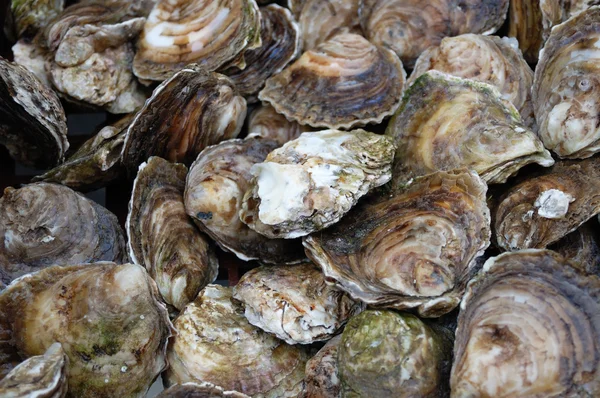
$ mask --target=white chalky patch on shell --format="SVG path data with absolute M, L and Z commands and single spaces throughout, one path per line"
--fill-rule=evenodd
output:
M 550 189 L 543 192 L 539 195 L 534 204 L 537 210 L 539 216 L 550 219 L 556 219 L 564 217 L 568 210 L 569 204 L 575 200 L 574 197 L 559 190 L 555 189 Z

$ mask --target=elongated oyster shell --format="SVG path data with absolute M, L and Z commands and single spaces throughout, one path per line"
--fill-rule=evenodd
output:
M 137 166 L 152 156 L 158 156 L 170 161 L 183 163 L 189 165 L 205 147 L 237 136 L 241 130 L 246 114 L 246 101 L 237 92 L 231 80 L 221 74 L 204 72 L 199 65 L 191 65 L 178 72 L 155 89 L 151 97 L 137 114 L 128 129 L 122 154 L 122 161 L 131 173 L 137 171 Z
M 13 345 L 23 357 L 41 355 L 55 342 L 60 342 L 69 360 L 67 375 L 69 395 L 73 397 L 143 397 L 153 381 L 166 366 L 165 355 L 167 340 L 171 333 L 171 327 L 166 309 L 158 300 L 158 292 L 154 283 L 142 267 L 131 264 L 118 265 L 107 262 L 67 266 L 53 266 L 19 279 L 0 293 L 0 329 L 8 334 L 5 344 Z
M 169 345 L 168 356 L 170 367 L 165 374 L 168 385 L 189 382 L 208 382 L 217 384 L 227 390 L 235 390 L 256 398 L 297 397 L 302 389 L 305 365 L 308 359 L 308 353 L 297 346 L 290 346 L 248 323 L 241 307 L 233 302 L 231 288 L 222 287 L 217 285 L 208 285 L 199 295 L 195 301 L 189 304 L 174 322 L 178 333 Z
M 285 267 L 279 266 L 262 266 L 245 273 L 233 290 L 233 297 L 244 304 L 246 318 L 250 323 L 272 334 L 290 344 L 310 344 L 316 341 L 325 341 L 338 332 L 348 319 L 363 309 L 362 304 L 355 302 L 344 292 L 327 284 L 321 271 L 312 262 L 298 265 Z
M 41 182 L 27 185 L 19 189 L 6 188 L 0 202 L 0 234 L 3 238 L 0 245 L 0 265 L 7 282 L 21 275 L 55 264 L 89 263 L 97 261 L 105 261 L 126 262 L 127 258 L 124 235 L 116 217 L 108 210 L 69 188 L 61 185 Z
M 235 253 L 240 259 L 248 261 L 256 259 L 269 263 L 284 263 L 297 262 L 305 257 L 300 240 L 269 239 L 251 229 L 241 221 L 238 214 L 242 206 L 243 197 L 249 186 L 252 177 L 250 170 L 254 164 L 264 161 L 267 155 L 279 145 L 275 142 L 258 138 L 249 138 L 244 140 L 238 139 L 224 141 L 217 145 L 206 148 L 192 165 L 188 174 L 184 198 L 187 214 L 192 217 L 200 229 L 216 241 L 223 249 Z
M 539 51 L 543 47 L 542 30 L 542 18 L 539 0 L 510 0 L 508 17 L 509 27 L 508 36 L 516 38 L 525 59 L 530 63 L 537 63 Z
M 248 121 L 248 133 L 247 138 L 260 137 L 276 141 L 279 145 L 283 145 L 288 142 L 297 138 L 304 132 L 310 131 L 310 128 L 288 120 L 282 115 L 277 113 L 274 108 L 268 105 L 263 105 L 256 108 L 250 115 Z
M 518 42 L 513 39 L 471 34 L 465 34 L 460 36 L 444 38 L 438 46 L 429 48 L 419 56 L 407 84 L 409 86 L 424 73 L 433 69 L 459 77 L 466 78 L 493 85 L 501 92 L 502 98 L 509 101 L 517 108 L 525 125 L 533 129 L 535 124 L 531 99 L 531 87 L 533 83 L 533 72 L 518 49 Z
M 17 37 L 28 36 L 33 36 L 39 30 L 47 25 L 51 20 L 59 15 L 63 11 L 65 0 L 11 0 L 11 9 L 13 21 L 15 28 Z
M 134 183 L 126 225 L 129 253 L 134 263 L 144 266 L 155 281 L 164 300 L 180 310 L 195 298 L 202 288 L 217 278 L 218 262 L 216 257 L 205 238 L 200 233 L 186 214 L 183 199 L 187 169 L 184 165 L 171 163 L 159 157 L 150 157 L 147 162 L 141 165 Z
M 270 238 L 296 238 L 322 229 L 339 221 L 359 199 L 371 189 L 384 184 L 391 179 L 391 164 L 394 146 L 387 137 L 360 130 L 345 132 L 334 130 L 326 130 L 317 132 L 303 134 L 297 139 L 270 153 L 263 163 L 255 164 L 250 171 L 254 176 L 244 198 L 239 218 L 256 231 Z
M 405 191 L 369 198 L 361 202 L 341 221 L 327 230 L 306 237 L 303 242 L 310 258 L 321 267 L 327 278 L 355 298 L 372 305 L 400 309 L 415 308 L 422 317 L 435 317 L 450 312 L 458 305 L 478 256 L 482 254 L 490 244 L 490 215 L 485 196 L 487 189 L 485 182 L 473 171 L 459 170 L 451 172 L 438 172 L 422 178 L 409 185 Z
M 298 18 L 299 24 L 302 32 L 303 46 L 305 51 L 315 48 L 318 44 L 331 38 L 337 32 L 341 29 L 359 27 L 358 10 L 361 0 L 306 0 Z
M 17 366 L 5 377 L 0 380 L 0 396 L 7 398 L 27 397 L 46 398 L 61 398 L 65 397 L 67 392 L 66 371 L 68 364 L 68 359 L 60 343 L 53 343 L 46 351 L 43 355 L 33 356 Z
M 541 12 L 543 29 L 543 38 L 547 39 L 551 32 L 552 27 L 560 24 L 572 17 L 586 10 L 590 7 L 598 5 L 598 0 L 539 0 L 539 7 Z
M 375 46 L 359 35 L 351 33 L 342 33 L 320 44 L 314 49 L 306 51 L 299 59 L 266 81 L 265 87 L 259 94 L 259 99 L 267 102 L 288 119 L 315 127 L 340 128 L 348 129 L 357 126 L 363 126 L 369 123 L 380 123 L 387 116 L 391 115 L 400 105 L 405 76 L 401 61 L 389 50 Z
M 592 219 L 583 224 L 576 230 L 570 233 L 552 245 L 548 246 L 548 248 L 557 252 L 573 263 L 579 265 L 586 273 L 595 274 L 600 274 L 600 245 L 598 235 L 598 223 L 596 219 Z
M 600 151 L 600 129 L 598 125 L 600 121 L 600 102 L 597 97 L 600 90 L 597 74 L 600 57 L 596 44 L 600 37 L 600 7 L 592 7 L 553 29 L 540 56 L 540 60 L 536 68 L 532 93 L 535 114 L 539 129 L 538 134 L 546 147 L 562 158 L 586 158 Z
M 62 162 L 65 153 L 68 148 L 66 118 L 64 111 L 56 94 L 44 85 L 28 70 L 24 67 L 8 61 L 0 56 L 0 144 L 6 146 L 11 156 L 25 165 L 39 167 L 50 167 Z
M 251 398 L 247 395 L 234 391 L 225 391 L 221 388 L 210 383 L 206 382 L 200 384 L 192 383 L 177 384 L 165 390 L 158 395 L 157 398 Z
M 260 30 L 260 13 L 255 0 L 159 0 L 148 17 L 138 42 L 133 68 L 135 75 L 141 79 L 162 81 L 168 78 L 189 63 L 198 63 L 205 71 L 213 71 L 240 56 L 244 50 L 256 48 L 261 45 Z
M 452 343 L 451 333 L 442 329 L 435 329 L 411 314 L 388 311 L 367 310 L 350 320 L 342 335 L 342 340 L 338 349 L 338 365 L 344 397 L 411 397 L 438 398 L 447 396 L 448 389 L 446 381 L 450 370 Z
M 599 296 L 600 281 L 598 277 L 581 274 L 562 257 L 553 252 L 544 250 L 526 250 L 520 252 L 506 253 L 487 261 L 480 275 L 470 282 L 459 315 L 451 380 L 452 397 L 479 396 L 508 397 L 591 397 L 600 395 L 600 372 L 597 365 L 600 351 L 600 316 Z
M 385 133 L 393 138 L 398 146 L 394 164 L 394 184 L 401 185 L 413 178 L 439 170 L 450 170 L 461 167 L 467 167 L 476 171 L 489 183 L 502 183 L 524 166 L 531 163 L 537 163 L 543 166 L 550 166 L 555 162 L 535 134 L 524 126 L 518 112 L 512 104 L 504 99 L 495 87 L 468 79 L 463 79 L 432 70 L 420 76 L 407 91 L 402 105 L 389 124 Z
M 307 362 L 305 373 L 305 382 L 306 398 L 337 398 L 341 397 L 341 387 L 339 377 L 337 358 L 342 336 L 338 335 L 329 340 L 319 351 L 316 355 Z
M 262 45 L 258 48 L 243 51 L 245 65 L 243 69 L 237 66 L 227 68 L 220 72 L 230 77 L 240 93 L 250 102 L 258 102 L 257 94 L 264 86 L 266 79 L 272 75 L 281 72 L 285 66 L 299 55 L 301 48 L 301 38 L 300 29 L 288 9 L 273 4 L 260 9 L 261 17 L 261 25 L 260 32 Z
M 576 163 L 557 163 L 549 173 L 526 180 L 509 190 L 501 199 L 496 211 L 495 220 L 495 229 L 498 245 L 503 249 L 512 251 L 529 248 L 544 248 L 548 245 L 557 241 L 577 228 L 600 211 L 600 159 L 592 158 Z

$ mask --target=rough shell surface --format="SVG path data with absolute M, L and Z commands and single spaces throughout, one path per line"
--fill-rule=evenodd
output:
M 341 388 L 338 369 L 337 358 L 342 336 L 338 335 L 329 340 L 319 351 L 316 355 L 307 362 L 305 373 L 306 395 L 307 398 L 337 398 L 341 397 Z
M 276 141 L 280 146 L 299 137 L 304 132 L 310 131 L 310 127 L 301 125 L 296 122 L 290 121 L 282 115 L 277 113 L 274 108 L 268 105 L 263 105 L 256 108 L 250 115 L 248 119 L 248 133 L 247 138 L 256 137 L 260 137 Z
M 577 229 L 564 237 L 560 240 L 549 246 L 547 249 L 554 250 L 573 263 L 577 265 L 587 273 L 594 274 L 600 274 L 600 245 L 598 231 L 600 230 L 597 219 L 593 218 L 582 225 Z
M 21 37 L 25 36 L 30 37 L 34 36 L 40 29 L 45 27 L 50 21 L 56 17 L 63 11 L 65 0 L 12 0 L 10 3 L 10 10 L 15 33 L 17 37 Z
M 299 15 L 298 20 L 301 29 L 303 42 L 303 49 L 306 51 L 314 48 L 321 42 L 328 40 L 336 34 L 345 29 L 359 28 L 358 11 L 360 0 L 330 0 L 326 1 L 318 0 L 306 0 Z
M 539 51 L 543 47 L 542 31 L 542 16 L 539 4 L 540 0 L 517 0 L 510 1 L 508 19 L 508 36 L 516 38 L 524 57 L 529 63 L 533 64 L 537 63 Z
M 207 382 L 204 382 L 199 384 L 195 383 L 184 383 L 175 385 L 165 390 L 158 395 L 157 398 L 251 398 L 247 395 L 234 391 L 225 391 L 220 387 Z
M 546 40 L 550 34 L 553 27 L 584 11 L 593 6 L 599 5 L 597 0 L 539 0 L 539 6 L 541 17 L 541 24 L 543 27 L 543 39 Z

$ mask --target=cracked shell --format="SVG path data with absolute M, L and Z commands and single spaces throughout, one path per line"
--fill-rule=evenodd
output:
M 306 398 L 341 398 L 341 387 L 339 377 L 337 358 L 342 335 L 337 335 L 328 341 L 319 351 L 316 355 L 307 362 L 305 373 Z
M 288 120 L 282 115 L 277 113 L 274 108 L 268 105 L 263 105 L 256 108 L 250 115 L 248 119 L 248 134 L 246 138 L 259 137 L 276 141 L 281 146 L 288 142 L 297 138 L 304 132 L 310 131 L 310 128 Z

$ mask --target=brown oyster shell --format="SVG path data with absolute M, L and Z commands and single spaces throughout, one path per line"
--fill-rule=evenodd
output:
M 326 341 L 339 332 L 348 319 L 363 310 L 363 304 L 354 301 L 344 292 L 326 283 L 323 273 L 312 262 L 291 266 L 262 266 L 245 273 L 233 290 L 233 297 L 243 304 L 246 318 L 252 324 L 290 344 L 310 344 L 317 341 Z
M 539 6 L 542 18 L 543 32 L 543 37 L 545 41 L 550 34 L 552 27 L 558 25 L 572 17 L 598 4 L 598 0 L 539 0 Z
M 251 398 L 247 395 L 234 391 L 225 391 L 220 387 L 207 382 L 200 383 L 202 384 L 192 383 L 176 384 L 160 393 L 156 398 Z
M 345 217 L 331 228 L 309 236 L 303 240 L 308 256 L 321 267 L 327 279 L 353 297 L 373 306 L 400 309 L 416 309 L 422 317 L 437 317 L 453 310 L 459 303 L 477 259 L 490 244 L 490 215 L 485 198 L 487 185 L 474 171 L 459 170 L 450 172 L 438 172 L 416 180 L 403 191 L 368 198 L 360 203 Z
M 17 277 L 55 264 L 90 263 L 98 261 L 126 262 L 128 258 L 125 246 L 124 235 L 116 216 L 106 209 L 80 194 L 62 185 L 41 182 L 26 185 L 18 189 L 6 188 L 0 202 L 0 234 L 3 238 L 0 248 L 0 265 L 7 283 Z
M 394 184 L 401 185 L 413 178 L 439 170 L 450 170 L 461 167 L 467 167 L 476 171 L 489 183 L 503 183 L 525 165 L 535 163 L 548 167 L 555 162 L 535 134 L 525 127 L 515 106 L 504 99 L 494 86 L 468 79 L 463 79 L 432 70 L 420 76 L 406 92 L 402 105 L 390 122 L 385 134 L 393 137 L 398 146 L 394 164 Z
M 196 298 L 198 292 L 208 284 L 214 282 L 217 276 L 218 262 L 206 239 L 196 228 L 186 214 L 183 199 L 187 169 L 184 165 L 171 163 L 159 157 L 151 157 L 140 166 L 133 188 L 126 225 L 129 253 L 134 263 L 144 266 L 155 281 L 165 302 L 180 310 Z
M 55 166 L 63 161 L 64 154 L 68 148 L 66 117 L 57 95 L 36 78 L 34 74 L 24 67 L 0 57 L 0 144 L 5 145 L 11 156 L 25 165 L 43 168 Z
M 337 361 L 339 346 L 341 342 L 342 336 L 338 335 L 329 340 L 319 351 L 316 355 L 307 362 L 305 373 L 305 382 L 306 398 L 341 398 L 341 389 Z
M 309 357 L 307 352 L 296 346 L 290 346 L 248 323 L 240 306 L 232 301 L 231 288 L 209 285 L 199 293 L 196 300 L 188 305 L 173 323 L 178 332 L 169 346 L 168 357 L 170 367 L 165 374 L 168 385 L 189 382 L 204 382 L 217 383 L 224 389 L 237 391 L 257 398 L 296 397 L 301 393 L 303 386 L 304 368 Z
M 298 21 L 302 32 L 303 46 L 305 51 L 315 48 L 318 44 L 329 39 L 342 29 L 346 29 L 359 28 L 358 10 L 361 0 L 306 0 L 298 17 Z
M 335 129 L 343 128 L 347 129 L 372 123 L 379 123 L 394 112 L 400 104 L 405 77 L 401 62 L 391 51 L 375 46 L 359 35 L 351 33 L 341 33 L 311 49 L 303 53 L 299 59 L 285 68 L 282 72 L 268 79 L 263 90 L 259 94 L 259 100 L 268 103 L 289 119 L 315 127 L 325 127 Z
M 50 267 L 21 278 L 0 293 L 0 330 L 3 337 L 0 346 L 5 353 L 7 348 L 16 349 L 22 358 L 43 354 L 55 342 L 60 342 L 69 360 L 67 370 L 68 392 L 70 397 L 143 397 L 154 380 L 167 365 L 165 355 L 167 340 L 171 333 L 171 327 L 166 308 L 159 301 L 156 285 L 142 267 L 131 264 L 118 265 L 107 262 L 100 263 Z
M 33 37 L 39 30 L 43 28 L 63 11 L 65 4 L 65 0 L 32 0 L 16 1 L 9 1 L 10 7 L 8 11 L 11 15 L 15 33 L 17 37 Z M 13 32 L 8 32 L 8 25 L 4 30 L 7 35 Z
M 256 259 L 269 263 L 293 263 L 305 258 L 300 240 L 269 239 L 252 230 L 240 220 L 238 214 L 242 206 L 243 196 L 249 187 L 252 176 L 250 172 L 253 165 L 264 161 L 267 155 L 279 145 L 275 142 L 258 138 L 247 138 L 224 141 L 201 152 L 188 173 L 184 197 L 187 214 L 192 217 L 200 229 L 216 241 L 224 250 L 233 252 L 239 258 L 247 261 Z
M 487 260 L 481 273 L 471 281 L 461 305 L 454 349 L 454 361 L 451 376 L 452 397 L 477 396 L 504 397 L 591 397 L 600 395 L 600 372 L 597 365 L 600 351 L 600 316 L 599 298 L 600 282 L 599 277 L 582 275 L 558 254 L 546 250 L 526 250 L 502 255 Z
M 141 79 L 162 81 L 170 77 L 189 63 L 198 63 L 206 71 L 214 71 L 242 55 L 242 60 L 238 59 L 243 66 L 243 50 L 258 48 L 261 44 L 260 29 L 260 13 L 255 0 L 159 0 L 148 17 L 137 45 L 137 50 L 133 65 L 134 74 Z
M 540 0 L 511 0 L 509 6 L 508 19 L 509 25 L 508 36 L 516 38 L 524 57 L 528 62 L 533 64 L 537 63 L 539 51 L 543 47 L 542 30 L 542 16 L 539 4 Z
M 498 245 L 505 250 L 511 251 L 529 248 L 544 248 L 548 245 L 557 241 L 577 228 L 600 211 L 600 159 L 592 158 L 580 162 L 558 163 L 547 174 L 529 179 L 517 185 L 504 194 L 497 208 L 495 216 L 495 229 Z
M 232 81 L 223 75 L 211 72 L 207 74 L 199 65 L 191 65 L 178 72 L 155 89 L 151 97 L 137 114 L 128 129 L 122 154 L 123 163 L 131 173 L 137 171 L 137 166 L 152 156 L 158 156 L 170 161 L 189 165 L 205 147 L 237 136 L 241 130 L 246 114 L 246 101 L 238 94 Z
M 586 273 L 593 274 L 600 274 L 600 244 L 598 234 L 598 221 L 592 218 L 577 229 L 553 244 L 549 245 L 548 249 L 555 251 L 573 263 L 579 265 Z
M 268 105 L 262 105 L 253 110 L 248 119 L 248 131 L 247 138 L 258 137 L 276 141 L 279 145 L 283 145 L 288 142 L 297 138 L 304 132 L 310 131 L 310 128 L 288 120 L 282 115 L 276 112 L 274 108 Z

